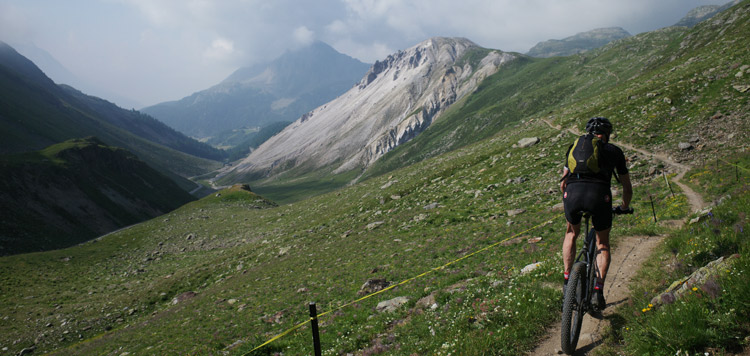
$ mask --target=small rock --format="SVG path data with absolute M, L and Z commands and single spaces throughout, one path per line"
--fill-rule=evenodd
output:
M 377 228 L 381 225 L 384 224 L 384 221 L 377 221 L 372 223 L 371 223 L 366 226 L 367 230 L 372 230 Z
M 507 215 L 510 217 L 516 216 L 526 212 L 526 210 L 524 209 L 512 209 L 514 210 L 509 210 L 507 211 Z
M 35 347 L 33 346 L 31 347 L 22 349 L 19 353 L 18 355 L 20 356 L 23 355 L 27 355 L 32 353 L 35 351 Z
M 678 148 L 683 151 L 688 151 L 693 149 L 694 148 L 692 144 L 684 142 L 682 142 L 678 144 Z
M 386 279 L 382 278 L 376 278 L 374 279 L 370 279 L 365 282 L 360 289 L 357 295 L 368 295 L 376 292 L 388 287 L 391 284 Z
M 390 300 L 385 301 L 381 302 L 376 306 L 376 310 L 380 312 L 393 312 L 406 303 L 410 300 L 406 297 L 401 297 L 397 297 Z
M 242 340 L 238 340 L 233 343 L 224 349 L 230 351 L 237 348 L 246 342 Z
M 194 298 L 197 294 L 195 292 L 191 291 L 187 291 L 177 296 L 172 300 L 172 305 L 177 304 L 180 302 Z
M 432 203 L 422 207 L 426 210 L 434 209 L 439 207 L 439 204 L 437 203 Z
M 393 185 L 394 184 L 398 182 L 398 180 L 392 180 L 386 183 L 382 186 L 381 185 L 380 189 L 386 189 Z
M 437 308 L 438 307 L 436 302 L 435 295 L 434 293 L 422 298 L 417 301 L 415 307 L 423 309 L 425 309 L 429 308 L 433 310 Z
M 523 138 L 519 140 L 517 146 L 520 148 L 524 148 L 532 146 L 541 141 L 538 137 L 530 137 L 528 138 Z
M 522 268 L 520 272 L 523 275 L 527 274 L 533 271 L 539 267 L 542 263 L 541 262 L 537 262 L 528 265 Z

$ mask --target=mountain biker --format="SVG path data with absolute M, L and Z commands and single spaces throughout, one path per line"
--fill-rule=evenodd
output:
M 566 159 L 561 186 L 567 225 L 562 251 L 564 266 L 564 285 L 566 285 L 575 257 L 576 239 L 580 231 L 580 226 L 583 212 L 587 211 L 594 214 L 592 218 L 593 226 L 596 232 L 597 244 L 597 263 L 600 272 L 597 277 L 592 304 L 599 310 L 603 310 L 606 306 L 603 294 L 604 284 L 611 258 L 609 248 L 609 236 L 612 223 L 612 196 L 610 187 L 611 175 L 615 170 L 623 187 L 622 204 L 617 208 L 623 211 L 630 211 L 629 205 L 632 197 L 632 187 L 623 151 L 618 147 L 609 143 L 612 125 L 608 119 L 603 117 L 594 117 L 589 120 L 586 126 L 586 131 L 600 139 L 603 143 L 599 159 L 599 172 L 595 174 L 588 174 L 584 175 L 571 173 Z M 572 144 L 568 151 L 567 157 L 573 147 Z

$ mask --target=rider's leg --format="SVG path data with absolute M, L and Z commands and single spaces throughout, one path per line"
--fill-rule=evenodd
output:
M 597 241 L 597 265 L 601 274 L 597 278 L 597 283 L 603 284 L 606 278 L 607 273 L 611 259 L 609 248 L 609 237 L 611 228 L 600 231 L 596 231 Z
M 581 224 L 573 225 L 569 222 L 567 222 L 567 227 L 563 243 L 563 248 L 562 252 L 564 265 L 564 273 L 569 274 L 573 264 L 575 257 L 575 251 L 576 239 L 580 231 Z

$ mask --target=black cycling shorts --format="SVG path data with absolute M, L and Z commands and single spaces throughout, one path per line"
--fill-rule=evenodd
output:
M 593 213 L 592 222 L 596 231 L 600 231 L 608 229 L 612 226 L 612 197 L 610 187 L 606 184 L 583 182 L 572 182 L 567 185 L 563 198 L 565 215 L 568 222 L 574 225 L 580 224 L 582 217 L 582 213 L 586 211 Z

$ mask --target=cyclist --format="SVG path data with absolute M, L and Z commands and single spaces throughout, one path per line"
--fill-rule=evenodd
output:
M 606 306 L 603 293 L 604 285 L 610 261 L 609 236 L 612 223 L 612 196 L 610 187 L 611 177 L 615 170 L 623 187 L 622 204 L 617 208 L 625 212 L 630 211 L 629 205 L 632 197 L 632 188 L 624 155 L 622 149 L 608 142 L 612 131 L 612 125 L 608 119 L 603 117 L 594 117 L 589 120 L 586 126 L 586 131 L 600 139 L 603 144 L 599 153 L 599 164 L 600 169 L 598 173 L 584 175 L 571 173 L 566 159 L 561 185 L 567 226 L 562 251 L 564 266 L 564 285 L 566 285 L 575 256 L 576 239 L 580 231 L 582 212 L 587 211 L 593 213 L 592 220 L 597 239 L 597 264 L 600 272 L 597 276 L 592 304 L 599 310 L 603 310 Z M 573 147 L 572 144 L 568 151 L 567 157 Z

